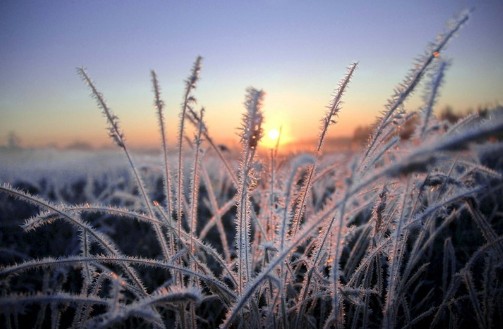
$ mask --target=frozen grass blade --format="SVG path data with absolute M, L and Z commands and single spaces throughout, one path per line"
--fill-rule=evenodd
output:
M 198 218 L 199 191 L 200 179 L 200 164 L 202 153 L 201 147 L 202 139 L 201 141 L 202 136 L 203 124 L 202 126 L 204 111 L 203 107 L 200 112 L 200 124 L 198 128 L 197 134 L 195 138 L 194 159 L 193 168 L 192 168 L 190 203 L 189 226 L 190 240 L 189 251 L 192 255 L 196 255 L 196 252 L 194 244 L 194 239 L 196 235 L 196 229 Z M 195 270 L 195 267 L 192 263 L 192 269 Z
M 176 203 L 177 219 L 178 223 L 177 228 L 178 232 L 178 236 L 181 236 L 182 226 L 183 205 L 185 196 L 183 185 L 183 139 L 185 127 L 185 120 L 187 111 L 192 107 L 196 100 L 192 94 L 192 92 L 196 87 L 198 81 L 201 68 L 202 57 L 198 56 L 194 63 L 191 74 L 185 82 L 186 85 L 185 92 L 181 109 L 180 118 L 178 138 L 177 146 L 178 150 L 177 184 L 177 192 Z
M 154 96 L 154 104 L 156 109 L 161 137 L 162 153 L 163 154 L 164 168 L 163 175 L 164 173 L 164 185 L 166 200 L 167 213 L 171 215 L 173 211 L 173 206 L 171 203 L 173 199 L 172 194 L 172 186 L 170 168 L 168 157 L 168 147 L 166 133 L 164 114 L 164 103 L 161 99 L 160 94 L 160 88 L 156 73 L 152 69 L 151 73 L 151 77 L 153 86 Z
M 359 63 L 352 63 L 349 67 L 345 76 L 339 84 L 339 88 L 336 90 L 335 94 L 321 125 L 320 135 L 316 149 L 316 156 L 319 157 L 324 140 L 330 125 L 336 123 L 335 118 L 340 110 L 340 108 L 342 101 L 342 97 L 358 64 Z M 295 236 L 300 226 L 304 212 L 304 206 L 311 190 L 312 182 L 316 168 L 316 161 L 310 168 L 308 172 L 308 176 L 303 185 L 300 193 L 293 221 L 293 226 L 291 236 Z
M 441 87 L 444 77 L 445 71 L 449 64 L 445 61 L 441 61 L 438 65 L 436 71 L 432 77 L 428 91 L 424 98 L 425 98 L 425 105 L 421 112 L 421 116 L 422 120 L 420 127 L 420 134 L 419 138 L 422 139 L 424 138 L 429 126 L 429 122 L 432 115 L 433 109 L 439 94 L 439 88 Z
M 152 206 L 152 202 L 149 197 L 145 188 L 145 186 L 136 166 L 128 149 L 126 146 L 124 135 L 119 126 L 118 118 L 115 115 L 107 105 L 101 93 L 97 89 L 85 70 L 79 67 L 78 72 L 90 88 L 95 99 L 97 100 L 98 106 L 104 113 L 109 125 L 109 135 L 124 152 L 127 158 L 143 199 L 144 205 L 147 209 L 150 216 L 154 219 L 155 215 Z M 170 254 L 164 234 L 159 226 L 155 224 L 153 224 L 162 253 L 165 259 L 170 259 Z
M 238 285 L 237 290 L 239 295 L 243 292 L 245 287 L 251 276 L 250 235 L 250 206 L 249 191 L 255 179 L 253 168 L 253 161 L 258 144 L 263 134 L 262 126 L 263 116 L 261 109 L 264 93 L 252 88 L 248 88 L 245 105 L 247 111 L 243 118 L 241 138 L 241 143 L 243 147 L 242 157 L 240 166 L 239 187 L 238 193 L 236 198 L 237 202 L 236 237 L 236 248 L 238 252 Z

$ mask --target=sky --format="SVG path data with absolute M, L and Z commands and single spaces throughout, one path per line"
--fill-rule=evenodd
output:
M 154 69 L 158 75 L 165 103 L 169 142 L 175 142 L 185 80 L 196 57 L 203 56 L 203 69 L 195 94 L 199 106 L 204 106 L 210 135 L 219 142 L 237 140 L 246 88 L 251 86 L 264 91 L 265 132 L 282 127 L 284 141 L 292 143 L 317 137 L 320 122 L 332 95 L 348 66 L 356 60 L 359 64 L 347 91 L 337 125 L 330 127 L 329 137 L 350 136 L 357 126 L 372 124 L 417 57 L 444 27 L 448 20 L 466 8 L 475 8 L 471 19 L 441 55 L 452 60 L 436 110 L 449 105 L 459 111 L 503 103 L 503 0 L 472 1 L 454 0 L 390 1 L 314 1 L 258 0 L 254 1 L 82 0 L 0 0 L 0 145 L 5 144 L 9 133 L 14 132 L 21 140 L 23 146 L 34 147 L 49 145 L 67 146 L 78 141 L 96 146 L 110 145 L 104 118 L 76 71 L 76 67 L 85 67 L 119 119 L 128 143 L 134 147 L 159 145 L 159 135 L 153 103 L 150 70 Z M 421 106 L 421 90 L 405 105 L 413 112 Z

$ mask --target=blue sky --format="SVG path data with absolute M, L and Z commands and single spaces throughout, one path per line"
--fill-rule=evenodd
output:
M 108 144 L 104 120 L 89 95 L 88 90 L 76 73 L 75 67 L 85 66 L 123 124 L 126 135 L 133 145 L 156 145 L 158 136 L 153 108 L 149 71 L 154 68 L 159 76 L 167 109 L 168 128 L 172 137 L 177 128 L 178 112 L 183 92 L 183 83 L 197 54 L 204 57 L 201 81 L 196 92 L 199 104 L 205 106 L 210 133 L 220 140 L 234 138 L 243 108 L 244 92 L 248 86 L 264 89 L 267 129 L 282 125 L 292 141 L 316 136 L 319 121 L 334 89 L 351 62 L 358 61 L 359 65 L 346 96 L 338 126 L 332 127 L 331 136 L 350 135 L 356 125 L 373 123 L 397 84 L 403 79 L 414 60 L 444 27 L 447 20 L 465 8 L 476 7 L 472 18 L 442 55 L 452 59 L 438 108 L 449 104 L 460 110 L 501 102 L 503 93 L 503 6 L 502 0 L 480 1 L 280 1 L 115 1 L 111 0 L 61 1 L 19 1 L 3 0 L 0 5 L 0 144 L 4 143 L 9 132 L 14 131 L 26 145 L 37 146 L 53 143 L 67 145 L 79 140 L 97 145 Z M 421 104 L 416 96 L 406 107 L 415 111 Z

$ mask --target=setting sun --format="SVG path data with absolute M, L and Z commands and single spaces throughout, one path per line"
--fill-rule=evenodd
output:
M 280 131 L 278 129 L 274 128 L 270 130 L 269 131 L 267 135 L 270 140 L 275 141 L 280 137 Z
M 264 137 L 262 138 L 261 142 L 262 146 L 271 149 L 271 148 L 275 148 L 278 143 L 283 145 L 284 141 L 283 139 L 284 137 L 284 128 L 283 130 L 281 126 L 280 128 L 273 128 L 265 129 L 266 133 Z

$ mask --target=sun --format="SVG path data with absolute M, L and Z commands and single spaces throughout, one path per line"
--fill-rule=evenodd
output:
M 266 132 L 261 141 L 262 146 L 271 149 L 275 148 L 278 142 L 280 142 L 281 143 L 284 136 L 282 129 L 273 127 L 273 128 L 266 129 Z
M 270 129 L 267 134 L 268 138 L 272 141 L 276 141 L 280 136 L 280 132 L 279 129 L 275 128 L 271 129 Z

